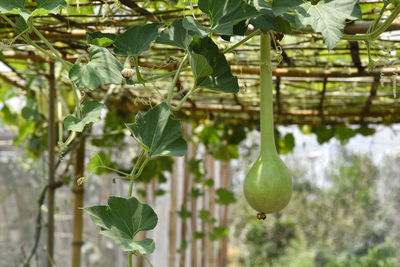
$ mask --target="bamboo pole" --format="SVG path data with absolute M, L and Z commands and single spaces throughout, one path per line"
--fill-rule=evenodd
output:
M 177 185 L 178 185 L 177 181 L 178 171 L 178 159 L 174 158 L 173 172 L 172 172 L 170 180 L 170 200 L 169 223 L 169 258 L 168 256 L 169 267 L 175 267 L 176 244 L 177 240 L 176 241 L 177 227 L 177 199 L 178 189 Z
M 213 241 L 208 238 L 207 239 L 208 245 L 207 250 L 208 248 L 208 267 L 214 267 L 215 265 L 215 248 L 214 250 L 215 241 Z M 209 187 L 209 203 L 210 219 L 214 218 L 215 214 L 215 190 L 214 185 Z M 207 156 L 207 161 L 208 177 L 214 180 L 215 182 L 214 175 L 214 158 L 211 154 Z M 208 232 L 212 234 L 214 226 L 212 222 L 211 221 L 208 225 Z
M 230 189 L 230 165 L 229 161 L 221 161 L 220 167 L 220 171 L 221 187 L 228 190 Z M 220 241 L 220 244 L 218 252 L 218 267 L 223 267 L 228 265 L 227 257 L 228 237 L 224 236 Z M 227 227 L 228 225 L 228 206 L 221 206 L 220 212 L 221 212 L 220 216 L 219 225 L 223 227 Z
M 48 182 L 49 186 L 48 193 L 48 209 L 47 232 L 47 251 L 48 255 L 47 262 L 47 266 L 49 267 L 53 266 L 54 262 L 54 217 L 55 195 L 55 155 L 56 135 L 55 112 L 56 89 L 55 84 L 55 73 L 54 62 L 49 62 L 49 73 L 48 77 L 49 83 L 49 110 L 48 133 Z
M 75 198 L 74 202 L 74 206 L 73 215 L 74 215 L 73 222 L 73 227 L 72 250 L 72 267 L 79 267 L 81 262 L 81 247 L 83 243 L 82 239 L 83 225 L 83 210 L 82 210 L 84 199 L 84 189 L 83 184 L 78 184 L 78 179 L 84 176 L 85 156 L 85 139 L 83 138 L 80 142 L 80 144 L 76 151 L 75 173 L 75 177 L 73 185 L 73 193 Z

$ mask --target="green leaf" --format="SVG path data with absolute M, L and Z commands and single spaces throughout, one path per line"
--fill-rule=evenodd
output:
M 258 11 L 252 6 L 241 0 L 228 0 L 224 1 L 204 0 L 199 0 L 198 5 L 201 10 L 209 16 L 210 20 L 210 24 L 212 32 L 215 32 L 220 34 L 231 35 L 233 34 L 233 27 L 236 22 L 246 19 L 254 17 L 258 15 Z
M 90 58 L 89 62 L 85 65 L 82 66 L 78 63 L 74 64 L 69 73 L 70 78 L 77 86 L 81 87 L 85 87 L 89 89 L 93 90 L 97 89 L 100 85 L 109 84 L 120 84 L 123 78 L 121 74 L 123 67 L 121 63 L 105 48 L 93 45 L 89 45 L 89 49 L 88 49 Z
M 97 101 L 88 101 L 83 104 L 82 110 L 83 112 L 83 118 L 81 119 L 77 118 L 73 116 L 67 116 L 64 120 L 64 126 L 66 130 L 71 131 L 82 132 L 82 131 L 87 124 L 93 123 L 101 120 L 101 112 L 105 105 Z
M 197 188 L 193 188 L 191 191 L 190 195 L 192 199 L 196 199 L 204 194 L 204 193 L 200 191 L 201 190 Z
M 202 209 L 202 210 L 199 211 L 199 217 L 201 220 L 208 221 L 210 219 L 211 215 L 210 211 Z
M 260 15 L 255 18 L 250 19 L 250 24 L 264 31 L 274 30 L 277 29 L 277 22 L 270 3 L 268 3 L 263 0 L 253 0 L 252 3 L 256 9 L 260 12 Z
M 99 31 L 94 31 L 96 32 L 88 32 L 86 33 L 87 43 L 90 44 L 96 45 L 102 47 L 106 47 L 112 44 L 115 39 L 117 35 L 115 34 L 107 33 L 103 33 Z
M 337 42 L 341 39 L 346 22 L 346 19 L 353 19 L 360 15 L 357 7 L 358 3 L 358 0 L 323 0 L 314 5 L 312 3 L 299 0 L 274 0 L 272 5 L 275 15 L 279 15 L 283 14 L 288 10 L 294 11 L 296 15 L 296 25 L 302 28 L 310 25 L 315 32 L 320 32 L 323 36 L 325 42 L 328 48 L 330 49 L 334 48 Z
M 190 56 L 189 58 L 193 73 L 195 78 L 196 86 L 220 91 L 230 93 L 237 93 L 239 89 L 238 81 L 237 77 L 233 76 L 231 72 L 230 67 L 223 53 L 220 52 L 216 44 L 209 37 L 199 38 L 198 36 L 194 36 L 193 40 L 190 46 Z
M 214 185 L 214 180 L 211 178 L 207 179 L 202 183 L 206 186 L 209 187 L 213 187 Z
M 204 233 L 200 232 L 195 232 L 193 235 L 193 237 L 195 240 L 203 238 L 205 235 Z
M 346 144 L 350 138 L 354 137 L 357 133 L 356 130 L 354 130 L 345 126 L 336 126 L 335 129 L 335 137 L 340 141 L 342 145 Z
M 187 150 L 187 145 L 182 136 L 182 127 L 180 121 L 172 119 L 169 107 L 167 103 L 163 102 L 150 110 L 146 113 L 139 112 L 136 117 L 134 123 L 130 124 L 126 124 L 127 128 L 131 131 L 132 135 L 137 142 L 148 152 L 151 157 L 156 156 L 183 156 Z
M 30 15 L 30 14 L 26 8 L 25 7 L 25 0 L 2 0 L 0 3 L 0 14 L 4 14 L 8 13 L 15 14 L 19 14 L 27 21 Z
M 157 157 L 152 159 L 146 164 L 146 165 L 143 170 L 142 174 L 137 179 L 138 183 L 139 182 L 149 183 L 152 179 L 156 178 L 160 179 L 159 180 L 164 178 L 164 173 L 167 172 L 172 172 L 173 160 L 171 157 Z M 136 163 L 137 159 L 136 157 L 134 161 Z
M 92 173 L 92 172 L 98 175 L 100 175 L 106 173 L 113 173 L 113 171 L 109 169 L 103 168 L 100 167 L 102 166 L 106 166 L 111 168 L 115 168 L 116 164 L 115 163 L 111 161 L 111 157 L 110 153 L 106 153 L 103 151 L 99 151 L 101 152 L 96 153 L 89 162 L 87 166 L 86 170 L 88 173 Z
M 183 19 L 177 19 L 165 29 L 161 32 L 159 36 L 156 40 L 157 43 L 165 44 L 187 49 L 192 41 L 194 33 L 188 30 L 183 27 Z
M 295 146 L 295 140 L 293 134 L 289 133 L 282 138 L 279 135 L 278 137 L 279 153 L 282 154 L 286 154 L 292 152 Z
M 237 22 L 233 27 L 233 35 L 235 35 L 244 36 L 248 29 L 248 20 L 244 20 Z M 232 36 L 226 35 L 222 35 L 221 38 L 227 41 L 230 41 L 231 37 Z
M 65 0 L 36 0 L 37 4 L 36 9 L 32 11 L 31 16 L 41 15 L 45 15 L 51 13 L 58 13 L 60 7 L 62 7 L 66 8 L 67 6 L 67 4 Z
M 155 250 L 155 245 L 153 240 L 147 238 L 140 241 L 135 241 L 134 238 L 138 232 L 152 230 L 157 224 L 158 219 L 156 214 L 149 205 L 141 203 L 134 197 L 127 199 L 114 196 L 110 196 L 108 199 L 108 206 L 99 205 L 97 206 L 85 207 L 84 209 L 89 215 L 93 222 L 97 225 L 101 227 L 100 233 L 116 242 L 116 243 L 123 251 L 132 252 L 136 255 L 141 255 L 151 253 Z
M 232 203 L 236 202 L 236 199 L 231 191 L 229 191 L 223 188 L 220 188 L 216 190 L 217 198 L 216 202 L 222 205 L 228 205 Z
M 191 31 L 197 35 L 202 38 L 208 36 L 211 32 L 211 30 L 207 27 L 203 26 L 202 24 L 192 17 L 190 16 L 183 18 L 183 24 L 182 22 L 183 27 L 189 31 Z
M 220 238 L 227 236 L 229 232 L 229 229 L 225 227 L 219 226 L 213 228 L 213 232 L 209 234 L 209 236 L 210 240 L 214 241 Z
M 6 13 L 13 11 L 20 10 L 26 10 L 25 7 L 25 0 L 2 0 L 0 3 L 0 12 L 1 14 Z
M 220 145 L 216 148 L 215 153 L 214 155 L 216 159 L 224 161 L 228 161 L 239 157 L 238 146 L 234 145 L 229 145 Z
M 178 211 L 178 213 L 179 217 L 183 219 L 187 219 L 187 218 L 191 217 L 191 212 L 184 207 L 182 207 L 181 210 Z
M 141 53 L 150 49 L 150 44 L 156 39 L 158 32 L 158 28 L 164 24 L 162 23 L 154 23 L 150 24 L 133 26 L 122 34 L 118 35 L 115 39 L 113 45 L 115 46 L 114 53 L 118 54 L 130 56 L 139 56 Z
M 20 14 L 26 22 L 31 16 L 41 15 L 45 15 L 51 13 L 57 13 L 60 7 L 66 8 L 67 4 L 65 0 L 51 0 L 53 1 L 45 0 L 36 0 L 37 5 L 35 9 L 30 13 L 25 7 L 25 0 L 2 0 L 0 3 L 0 14 L 10 13 L 13 14 Z

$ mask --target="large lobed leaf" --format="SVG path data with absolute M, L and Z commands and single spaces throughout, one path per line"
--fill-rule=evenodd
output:
M 183 19 L 177 19 L 165 29 L 162 31 L 156 40 L 157 43 L 165 44 L 187 49 L 190 44 L 191 43 L 193 38 L 194 32 L 190 31 L 183 27 Z
M 229 93 L 237 93 L 239 89 L 238 80 L 231 72 L 230 67 L 223 53 L 220 52 L 216 44 L 208 37 L 200 38 L 195 35 L 189 49 L 190 53 L 190 58 L 189 58 L 197 87 L 207 88 Z
M 67 4 L 65 0 L 36 0 L 37 5 L 35 9 L 30 13 L 25 7 L 25 0 L 0 0 L 0 13 L 7 13 L 18 14 L 22 16 L 26 21 L 32 16 L 41 15 L 45 15 L 51 13 L 57 13 L 60 7 L 66 8 Z
M 88 48 L 90 59 L 86 65 L 74 64 L 69 73 L 70 78 L 77 86 L 81 87 L 85 87 L 92 90 L 97 89 L 100 85 L 107 84 L 120 84 L 123 78 L 121 74 L 123 67 L 121 63 L 105 48 L 93 45 L 89 45 L 89 50 Z
M 294 11 L 296 15 L 296 23 L 298 27 L 305 27 L 309 24 L 315 32 L 320 32 L 323 36 L 325 42 L 328 48 L 330 49 L 334 48 L 337 42 L 341 39 L 346 22 L 346 19 L 354 19 L 361 18 L 360 8 L 358 4 L 358 0 L 323 0 L 314 5 L 312 3 L 300 0 L 274 0 L 272 5 L 275 15 L 279 15 L 284 14 L 288 10 Z
M 235 23 L 239 21 L 257 16 L 259 13 L 253 6 L 249 5 L 244 1 L 240 0 L 228 0 L 224 1 L 206 0 L 199 0 L 198 4 L 200 9 L 209 16 L 211 29 L 212 31 L 220 34 L 231 35 L 233 34 L 233 27 Z
M 187 145 L 182 136 L 182 127 L 180 121 L 172 119 L 168 103 L 163 102 L 150 110 L 144 114 L 140 112 L 136 115 L 135 122 L 131 124 L 126 124 L 127 127 L 136 141 L 143 147 L 143 149 L 149 153 L 150 157 L 157 156 L 183 156 L 187 150 Z
M 148 238 L 138 241 L 133 240 L 138 232 L 152 230 L 157 225 L 158 219 L 156 214 L 149 205 L 141 203 L 134 197 L 127 199 L 121 197 L 111 196 L 108 199 L 108 206 L 100 205 L 83 208 L 89 215 L 93 222 L 97 225 L 101 227 L 100 233 L 116 242 L 116 243 L 123 251 L 132 252 L 137 255 L 149 254 L 153 252 L 155 248 L 154 240 Z
M 93 123 L 101 120 L 101 112 L 105 105 L 97 101 L 88 101 L 84 103 L 82 109 L 83 113 L 83 118 L 81 119 L 77 118 L 73 116 L 67 116 L 64 120 L 64 126 L 66 130 L 71 131 L 82 132 L 84 128 L 87 124 Z
M 254 18 L 250 19 L 250 24 L 264 31 L 264 32 L 272 30 L 285 33 L 290 33 L 291 31 L 290 23 L 280 16 L 275 16 L 274 12 L 273 12 L 271 4 L 266 2 L 263 0 L 252 0 L 251 3 L 257 10 L 261 14 Z
M 118 34 L 113 43 L 115 47 L 114 52 L 117 54 L 129 56 L 139 56 L 143 52 L 149 50 L 151 42 L 152 42 L 156 39 L 158 32 L 158 28 L 164 24 L 162 23 L 154 23 L 150 24 L 133 26 L 122 34 L 119 35 Z

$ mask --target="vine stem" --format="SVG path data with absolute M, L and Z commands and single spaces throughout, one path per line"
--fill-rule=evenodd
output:
M 154 267 L 149 260 L 144 254 L 143 256 L 146 261 L 150 266 L 150 267 Z
M 257 29 L 247 36 L 230 47 L 224 50 L 223 53 L 228 53 L 248 41 L 255 36 L 261 32 L 259 29 Z M 143 80 L 146 81 L 152 81 L 160 79 L 171 76 L 177 73 L 178 71 L 179 70 L 175 70 L 173 71 L 168 72 L 158 75 L 156 75 L 147 79 Z M 180 72 L 189 70 L 189 68 L 182 68 Z
M 128 255 L 129 261 L 129 267 L 133 267 L 133 263 L 132 259 L 133 253 L 129 253 Z
M 223 52 L 224 54 L 230 52 L 246 42 L 252 38 L 262 32 L 261 31 L 260 29 L 257 29 L 247 36 L 241 40 L 230 47 L 224 50 Z
M 174 87 L 175 89 L 176 83 L 177 81 L 184 65 L 186 62 L 188 58 L 188 53 L 186 53 L 179 66 L 176 72 L 171 85 L 168 91 L 167 102 L 168 105 L 170 105 L 172 98 L 173 92 Z
M 198 87 L 194 86 L 190 90 L 181 100 L 178 104 L 177 106 L 172 106 L 171 104 L 170 108 L 171 110 L 176 111 L 180 110 L 180 109 L 184 103 L 185 103 L 187 99 L 197 88 Z
M 40 40 L 44 42 L 49 49 L 53 52 L 57 59 L 58 60 L 62 63 L 67 70 L 72 67 L 73 64 L 69 62 L 64 60 L 59 53 L 51 44 L 33 25 L 32 28 L 35 33 L 40 39 Z
M 141 160 L 142 161 L 146 151 L 142 150 L 135 165 L 130 174 L 130 184 L 128 193 L 128 197 L 132 197 L 133 189 L 133 185 L 135 177 L 135 174 L 141 164 Z
M 400 4 L 398 4 L 389 16 L 382 24 L 381 26 L 375 29 L 369 34 L 352 35 L 348 35 L 344 34 L 341 39 L 348 40 L 366 40 L 364 41 L 372 40 L 376 38 L 387 29 L 400 12 Z
M 261 104 L 260 118 L 261 136 L 262 134 L 261 143 L 261 154 L 267 156 L 273 154 L 277 154 L 274 138 L 273 106 L 272 81 L 271 49 L 271 39 L 268 33 L 262 33 L 260 39 L 261 60 L 260 67 L 260 106 Z
M 135 65 L 135 69 L 138 81 L 140 83 L 144 84 L 145 82 L 145 81 L 142 77 L 140 73 L 138 58 L 138 56 L 135 56 L 133 57 Z

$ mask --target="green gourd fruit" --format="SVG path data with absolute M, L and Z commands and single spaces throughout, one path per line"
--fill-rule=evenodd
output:
M 261 106 L 260 115 L 261 137 L 261 151 L 259 157 L 251 168 L 244 181 L 244 194 L 246 199 L 250 206 L 259 212 L 258 219 L 265 219 L 265 214 L 275 213 L 286 207 L 290 200 L 292 192 L 292 176 L 290 172 L 278 155 L 275 145 L 274 136 L 273 116 L 272 85 L 271 49 L 269 33 L 261 35 L 261 59 L 260 74 Z

